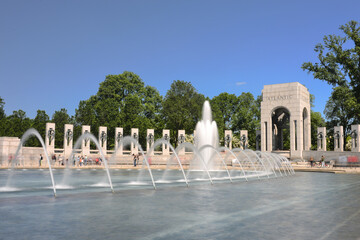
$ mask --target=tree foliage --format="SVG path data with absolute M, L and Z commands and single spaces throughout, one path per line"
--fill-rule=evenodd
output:
M 0 96 L 0 136 L 3 136 L 5 133 L 5 127 L 6 117 L 4 108 L 5 102 Z
M 23 110 L 19 110 L 17 111 L 13 111 L 13 114 L 8 116 L 5 121 L 6 135 L 12 137 L 16 137 L 21 138 L 22 136 L 25 132 L 27 130 L 31 127 L 31 119 L 27 117 L 25 112 Z
M 63 108 L 59 110 L 61 111 L 55 111 L 55 112 L 52 117 L 52 122 L 55 123 L 56 128 L 55 129 L 55 147 L 58 148 L 63 148 L 64 134 L 65 124 L 69 124 L 71 122 L 71 118 L 68 114 L 66 109 L 64 108 Z
M 0 97 L 0 121 L 6 117 L 4 107 L 5 103 L 3 99 Z
M 232 129 L 234 133 L 238 133 L 242 130 L 248 130 L 249 147 L 254 147 L 256 140 L 256 130 L 260 128 L 260 105 L 263 97 L 259 96 L 256 100 L 251 93 L 247 92 L 247 93 L 243 92 L 238 98 L 238 102 L 233 119 Z M 249 144 L 253 143 L 253 145 Z
M 336 87 L 341 87 L 341 89 L 349 89 L 346 94 L 350 98 L 354 99 L 353 104 L 359 107 L 360 103 L 360 25 L 355 21 L 351 21 L 346 24 L 339 27 L 342 32 L 343 32 L 344 36 L 330 35 L 324 36 L 322 45 L 321 43 L 316 45 L 314 51 L 318 54 L 317 58 L 320 61 L 316 63 L 306 62 L 302 64 L 302 69 L 307 71 L 313 74 L 314 78 L 322 80 Z M 332 98 L 338 96 L 336 93 Z M 359 119 L 358 114 L 355 118 Z
M 165 127 L 171 130 L 171 135 L 173 142 L 176 142 L 177 135 L 177 131 L 183 129 L 188 133 L 192 133 L 196 127 L 196 123 L 201 119 L 201 113 L 203 104 L 205 100 L 204 95 L 198 93 L 191 83 L 179 80 L 172 82 L 169 90 L 167 92 L 163 102 L 163 106 L 162 113 L 165 124 Z
M 49 122 L 49 117 L 44 110 L 37 110 L 37 114 L 35 118 L 32 120 L 31 121 L 31 127 L 38 131 L 44 141 L 45 138 L 46 132 L 46 123 Z M 41 147 L 41 143 L 40 142 L 36 137 L 32 137 L 27 141 L 27 145 L 30 146 L 37 147 Z
M 147 128 L 155 128 L 162 125 L 160 116 L 162 98 L 157 90 L 150 86 L 146 86 L 140 77 L 134 73 L 126 71 L 118 75 L 108 75 L 102 83 L 101 81 L 97 94 L 92 96 L 87 100 L 81 101 L 75 115 L 76 122 L 81 125 L 91 125 L 93 134 L 97 135 L 99 126 L 108 126 L 108 144 L 111 149 L 114 146 L 115 132 L 115 127 L 124 127 L 124 135 L 129 135 L 131 128 L 139 128 L 140 140 L 144 142 Z
M 326 125 L 325 121 L 321 115 L 321 114 L 322 113 L 318 112 L 311 111 L 311 148 L 312 150 L 316 150 L 317 148 L 317 128 L 320 127 L 325 127 Z
M 221 140 L 224 136 L 224 131 L 227 129 L 232 129 L 233 127 L 233 117 L 235 116 L 236 110 L 237 107 L 239 103 L 239 99 L 238 98 L 235 94 L 231 94 L 224 92 L 225 93 L 220 93 L 219 95 L 212 98 L 210 102 L 213 114 L 213 120 L 217 122 L 219 132 L 219 136 Z
M 344 128 L 344 132 L 345 138 L 350 132 L 352 124 L 357 124 L 359 119 L 360 111 L 360 105 L 356 103 L 356 99 L 354 96 L 352 91 L 348 88 L 339 86 L 334 88 L 329 99 L 326 104 L 324 112 L 326 118 L 333 122 L 337 125 L 338 124 Z

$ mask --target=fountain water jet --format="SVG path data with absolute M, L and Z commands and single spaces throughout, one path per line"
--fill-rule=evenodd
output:
M 46 147 L 44 142 L 41 136 L 38 132 L 38 131 L 32 128 L 30 128 L 25 132 L 21 138 L 21 140 L 16 151 L 12 164 L 12 168 L 14 168 L 14 166 L 16 163 L 18 156 L 23 144 L 32 136 L 35 136 L 40 142 L 44 151 L 44 154 L 46 158 L 48 164 L 51 180 L 53 187 L 54 196 L 56 197 L 56 190 L 55 183 L 52 170 L 51 165 Z M 7 181 L 6 187 L 9 187 L 12 175 L 13 174 L 10 174 Z
M 163 139 L 158 139 L 153 145 L 150 150 L 147 154 L 152 153 L 155 148 L 161 144 L 167 144 L 170 149 L 173 153 L 173 154 L 177 160 L 183 174 L 185 182 L 186 182 L 187 187 L 189 187 L 188 181 L 185 174 L 182 164 L 178 156 L 178 151 L 175 150 L 171 144 L 167 141 Z
M 72 152 L 70 159 L 73 159 L 74 152 L 77 146 L 79 146 L 84 139 L 89 139 L 94 142 L 101 156 L 104 161 L 106 171 L 110 187 L 112 192 L 114 192 L 114 191 L 108 165 L 107 160 L 101 148 L 99 143 L 93 134 L 89 133 L 84 133 L 78 138 L 74 146 L 76 146 L 75 147 Z M 65 174 L 64 176 L 66 176 Z
M 227 166 L 224 160 L 221 156 L 219 152 L 214 146 L 210 145 L 203 145 L 199 150 L 200 154 L 203 150 L 204 151 L 208 148 L 209 148 L 215 151 L 219 157 L 221 159 L 224 166 L 229 177 L 230 182 L 232 183 L 232 179 L 227 167 Z M 210 160 L 211 162 L 211 159 Z
M 156 189 L 156 186 L 150 166 L 146 155 L 145 155 L 143 150 L 141 146 L 135 138 L 131 136 L 126 136 L 119 142 L 124 144 L 119 144 L 119 147 L 117 148 L 112 156 L 111 160 L 113 160 L 115 157 L 120 146 L 126 146 L 126 144 L 134 143 L 138 148 L 143 157 L 143 162 L 145 162 L 149 172 L 154 189 Z
M 217 125 L 215 121 L 212 121 L 212 114 L 210 104 L 208 101 L 205 101 L 203 105 L 202 114 L 202 120 L 199 121 L 196 126 L 195 144 L 198 150 L 199 149 L 205 145 L 210 145 L 216 148 L 218 147 L 219 139 Z M 201 153 L 202 157 L 203 160 L 206 166 L 208 166 L 208 162 L 211 158 L 212 151 L 213 150 L 209 149 L 208 150 Z M 210 170 L 214 166 L 209 166 Z

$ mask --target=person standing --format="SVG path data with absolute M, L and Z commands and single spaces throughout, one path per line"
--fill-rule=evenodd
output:
M 321 157 L 321 167 L 324 168 L 325 166 L 325 158 L 323 154 Z
M 134 153 L 133 155 L 133 166 L 136 167 L 137 159 L 137 157 Z
M 42 153 L 41 155 L 40 153 L 39 166 L 40 167 L 41 167 L 41 163 L 43 159 Z

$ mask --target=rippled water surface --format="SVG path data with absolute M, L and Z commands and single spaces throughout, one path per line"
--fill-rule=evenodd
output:
M 112 170 L 111 174 L 114 181 L 115 193 L 111 193 L 107 184 L 105 171 L 101 169 L 93 170 L 70 170 L 65 177 L 64 169 L 54 171 L 57 187 L 57 198 L 53 197 L 47 171 L 31 170 L 25 171 L 19 170 L 12 172 L 11 183 L 6 190 L 5 186 L 10 171 L 0 170 L 0 239 L 179 239 L 360 239 L 360 175 L 331 174 L 323 173 L 297 173 L 293 176 L 289 177 L 245 181 L 241 179 L 232 183 L 228 181 L 216 181 L 213 186 L 207 181 L 192 181 L 188 188 L 181 180 L 181 173 L 175 171 L 164 180 L 158 180 L 163 171 L 153 171 L 154 177 L 158 179 L 157 190 L 153 190 L 146 173 L 136 170 Z M 197 175 L 194 179 L 202 177 Z

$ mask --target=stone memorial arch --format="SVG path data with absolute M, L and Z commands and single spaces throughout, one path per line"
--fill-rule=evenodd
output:
M 266 152 L 277 151 L 289 151 L 290 155 L 290 158 L 302 158 L 302 150 L 310 150 L 311 142 L 310 100 L 310 95 L 308 89 L 297 81 L 292 83 L 277 84 L 269 85 L 265 85 L 262 91 L 263 99 L 261 103 L 261 150 Z

